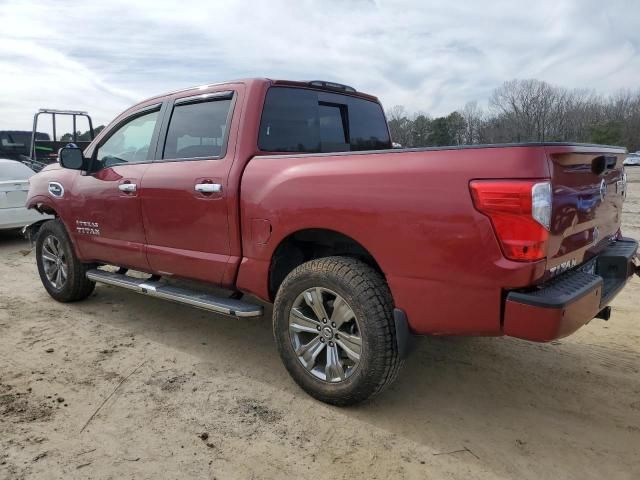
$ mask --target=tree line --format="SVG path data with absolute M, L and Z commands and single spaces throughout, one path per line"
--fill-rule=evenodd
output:
M 92 140 L 91 132 L 92 131 L 88 130 L 84 132 L 78 131 L 76 133 L 76 141 L 88 141 Z M 73 142 L 73 133 L 66 133 L 60 137 L 60 142 Z M 105 127 L 105 125 L 100 125 L 94 128 L 94 136 L 97 136 Z
M 464 107 L 445 116 L 433 118 L 425 113 L 409 114 L 404 106 L 395 106 L 386 113 L 393 141 L 399 143 L 404 147 L 416 147 L 527 142 L 548 142 L 559 141 L 607 144 L 624 146 L 631 152 L 640 150 L 640 92 L 622 91 L 606 96 L 590 90 L 569 89 L 534 79 L 506 81 L 494 90 L 488 101 L 488 109 L 482 109 L 476 101 L 467 103 Z

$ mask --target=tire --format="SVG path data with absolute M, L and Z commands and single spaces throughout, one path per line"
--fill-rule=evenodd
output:
M 89 266 L 80 262 L 77 257 L 65 228 L 59 218 L 45 222 L 40 229 L 36 241 L 36 258 L 39 274 L 44 287 L 51 297 L 60 302 L 72 302 L 82 300 L 89 296 L 95 288 L 95 282 L 89 280 L 86 276 L 86 272 Z
M 403 363 L 399 356 L 393 314 L 393 299 L 383 276 L 365 263 L 353 258 L 336 256 L 312 260 L 297 267 L 285 278 L 277 293 L 273 310 L 273 330 L 278 350 L 285 367 L 299 386 L 314 398 L 333 405 L 344 406 L 360 403 L 380 393 L 394 381 Z M 325 308 L 317 314 L 319 303 Z M 353 319 L 340 323 L 352 314 Z M 315 320 L 323 316 L 327 321 Z

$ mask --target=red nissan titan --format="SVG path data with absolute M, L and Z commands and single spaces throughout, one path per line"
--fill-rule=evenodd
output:
M 150 98 L 122 113 L 83 150 L 71 145 L 60 150 L 59 161 L 32 177 L 27 206 L 56 217 L 27 228 L 36 245 L 37 264 L 44 287 L 55 300 L 69 302 L 87 298 L 98 282 L 236 317 L 261 317 L 264 303 L 273 303 L 273 333 L 282 361 L 295 381 L 308 393 L 325 402 L 342 405 L 360 402 L 383 390 L 398 375 L 412 335 L 507 335 L 541 343 L 568 335 L 595 318 L 609 318 L 611 301 L 638 270 L 637 241 L 622 236 L 621 217 L 627 186 L 623 165 L 626 151 L 619 147 L 563 143 L 540 143 L 433 148 L 393 149 L 386 118 L 377 98 L 336 83 L 249 79 L 187 89 Z

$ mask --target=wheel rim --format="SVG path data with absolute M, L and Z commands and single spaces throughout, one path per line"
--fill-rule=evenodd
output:
M 350 377 L 358 367 L 362 353 L 362 339 L 357 317 L 343 297 L 326 288 L 314 287 L 304 291 L 295 300 L 289 315 L 289 333 L 294 351 L 298 359 L 308 372 L 318 379 L 330 383 L 335 383 L 343 381 Z
M 58 290 L 63 288 L 67 280 L 68 265 L 66 256 L 60 241 L 54 235 L 50 235 L 45 238 L 42 245 L 41 254 L 45 275 L 51 285 Z

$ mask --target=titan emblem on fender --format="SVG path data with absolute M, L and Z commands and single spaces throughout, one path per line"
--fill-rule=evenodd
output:
M 80 220 L 76 219 L 76 232 L 80 234 L 89 235 L 100 235 L 100 226 L 98 222 Z
M 59 198 L 63 197 L 64 193 L 64 188 L 60 183 L 51 181 L 53 182 L 48 182 L 48 192 L 52 195 Z

